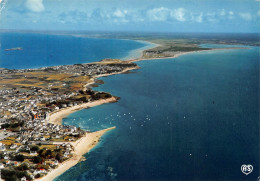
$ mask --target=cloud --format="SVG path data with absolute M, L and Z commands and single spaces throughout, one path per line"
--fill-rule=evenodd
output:
M 252 19 L 252 15 L 249 13 L 239 13 L 240 17 L 245 20 L 250 21 Z
M 88 16 L 85 12 L 76 10 L 70 10 L 72 11 L 63 12 L 59 14 L 57 19 L 62 23 L 64 24 L 67 23 L 80 23 L 78 22 L 82 23 L 86 21 L 87 20 L 87 16 Z
M 260 17 L 260 9 L 257 13 L 257 16 Z M 260 0 L 259 0 L 259 1 L 260 1 Z
M 220 10 L 222 11 L 210 12 L 206 13 L 200 17 L 194 18 L 193 19 L 198 21 L 196 22 L 202 22 L 200 21 L 204 19 L 206 20 L 213 23 L 226 21 L 229 20 L 233 20 L 235 18 L 235 14 L 232 10 L 228 11 L 224 9 Z
M 26 0 L 25 6 L 31 11 L 34 12 L 42 12 L 46 9 L 45 8 L 43 4 L 43 0 Z
M 208 13 L 207 12 L 206 17 L 209 22 L 214 22 L 218 21 L 217 18 L 217 16 L 215 12 L 210 12 L 212 13 Z
M 234 15 L 234 12 L 233 11 L 229 11 L 229 15 Z
M 198 14 L 200 15 L 195 15 L 195 17 L 192 13 L 191 16 L 191 20 L 196 22 L 201 23 L 203 22 L 203 13 Z M 212 20 L 213 22 L 213 19 Z
M 4 9 L 6 4 L 6 0 L 0 0 L 0 16 L 2 11 Z
M 113 18 L 113 22 L 120 23 L 126 23 L 130 21 L 128 19 L 132 17 L 128 16 L 128 11 L 126 10 L 122 10 L 116 9 L 112 15 L 110 16 Z
M 63 12 L 59 14 L 57 19 L 58 19 L 60 23 L 67 24 L 73 23 L 74 24 L 79 23 L 82 25 L 90 23 L 99 24 L 105 24 L 122 23 L 126 23 L 130 21 L 135 22 L 142 21 L 137 17 L 141 16 L 136 14 L 138 13 L 130 13 L 130 10 L 123 9 L 123 10 L 113 8 L 111 9 L 96 8 L 91 11 L 83 10 L 74 10 Z
M 225 9 L 222 9 L 219 14 L 222 16 L 225 16 L 226 14 L 226 13 Z
M 234 19 L 234 12 L 233 11 L 229 11 L 228 14 L 228 19 Z
M 99 8 L 95 9 L 94 9 L 89 18 L 90 21 L 93 21 L 97 23 L 102 23 L 105 22 L 103 21 L 108 22 L 110 18 L 110 15 L 106 13 L 103 9 Z
M 169 18 L 170 12 L 171 11 L 167 8 L 161 7 L 160 8 L 156 8 L 148 10 L 147 13 L 148 18 L 152 21 L 165 21 Z
M 185 11 L 186 12 L 184 8 L 177 8 L 179 9 L 175 9 L 175 10 L 171 12 L 171 17 L 175 18 L 177 21 L 182 21 L 182 22 L 186 21 L 185 15 Z
M 126 16 L 127 12 L 127 10 L 122 11 L 118 9 L 113 13 L 114 16 L 120 18 L 124 18 Z
M 92 24 L 93 25 L 103 26 L 108 25 L 108 26 L 119 25 L 123 24 L 126 25 L 130 24 L 141 25 L 141 23 L 145 22 L 147 26 L 155 24 L 160 25 L 164 23 L 168 25 L 174 25 L 174 23 L 178 22 L 178 24 L 189 25 L 191 22 L 198 25 L 204 23 L 208 23 L 212 25 L 216 24 L 221 25 L 221 23 L 226 23 L 238 21 L 242 19 L 254 20 L 257 12 L 256 11 L 254 16 L 250 12 L 240 13 L 236 12 L 232 9 L 219 9 L 211 11 L 207 10 L 201 11 L 197 11 L 181 7 L 171 8 L 165 6 L 157 7 L 135 8 L 128 7 L 122 8 L 112 7 L 106 8 L 102 7 L 94 8 L 83 8 L 81 9 L 69 8 L 65 10 L 52 11 L 51 13 L 56 14 L 47 20 L 43 18 L 42 14 L 29 13 L 33 17 L 32 19 L 38 22 L 47 22 L 54 21 L 60 24 L 71 25 L 77 25 L 84 27 Z M 31 11 L 37 12 L 44 11 L 43 3 L 48 1 L 40 0 L 26 0 L 27 6 L 30 4 Z M 41 4 L 39 9 L 39 3 Z
M 174 19 L 182 22 L 186 21 L 186 10 L 184 8 L 180 8 L 172 10 L 169 9 L 164 7 L 159 7 L 161 8 L 156 8 L 148 10 L 147 12 L 147 16 L 149 20 L 154 21 L 170 21 Z
M 202 23 L 203 21 L 203 13 L 199 13 L 201 14 L 196 18 L 196 20 L 198 23 Z
M 177 22 L 184 23 L 216 23 L 230 21 L 234 19 L 239 14 L 235 14 L 232 10 L 222 9 L 214 11 L 206 12 L 193 12 L 187 9 L 181 7 L 173 9 L 163 6 L 161 7 L 146 8 L 144 9 L 140 8 L 140 9 L 127 8 L 121 9 L 113 7 L 104 9 L 105 8 L 98 8 L 87 10 L 88 9 L 80 10 L 76 10 L 60 13 L 58 18 L 59 22 L 66 23 L 66 24 L 73 23 L 75 24 L 80 22 L 81 25 L 94 23 L 95 24 L 108 24 L 108 25 L 124 23 L 140 23 L 145 22 L 149 24 L 156 23 L 163 23 L 172 24 Z

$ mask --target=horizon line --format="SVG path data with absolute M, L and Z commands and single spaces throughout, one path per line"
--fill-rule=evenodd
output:
M 164 31 L 145 31 L 139 30 L 135 31 L 123 30 L 45 30 L 27 29 L 0 29 L 0 32 L 64 32 L 64 33 L 68 32 L 68 33 L 72 32 L 76 32 L 81 33 L 79 32 L 85 33 L 83 32 L 96 33 L 94 32 L 103 33 L 145 33 L 149 34 L 153 33 L 157 34 L 156 33 L 168 34 L 166 33 L 172 34 L 176 33 L 177 34 L 185 34 L 189 33 L 196 34 L 259 34 L 260 37 L 260 33 L 258 32 L 196 32 L 182 31 L 184 32 L 176 31 L 170 31 L 172 32 Z

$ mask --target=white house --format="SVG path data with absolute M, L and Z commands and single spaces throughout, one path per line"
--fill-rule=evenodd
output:
M 17 147 L 17 145 L 16 144 L 12 144 L 10 148 L 11 149 L 16 149 Z
M 5 151 L 6 149 L 5 145 L 1 143 L 0 144 L 0 151 Z
M 3 168 L 4 168 L 4 164 L 2 163 L 0 163 L 0 169 Z
M 37 155 L 37 152 L 35 151 L 30 151 L 30 155 Z

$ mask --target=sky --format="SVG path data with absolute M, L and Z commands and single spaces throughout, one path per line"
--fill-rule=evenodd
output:
M 0 0 L 0 29 L 35 30 L 50 30 L 97 31 L 137 31 L 160 32 L 240 32 L 260 33 L 260 0 Z

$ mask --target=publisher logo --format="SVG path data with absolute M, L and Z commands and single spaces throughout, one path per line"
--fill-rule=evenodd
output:
M 246 175 L 250 174 L 253 170 L 253 166 L 251 165 L 242 165 L 241 168 L 242 173 L 244 173 Z

